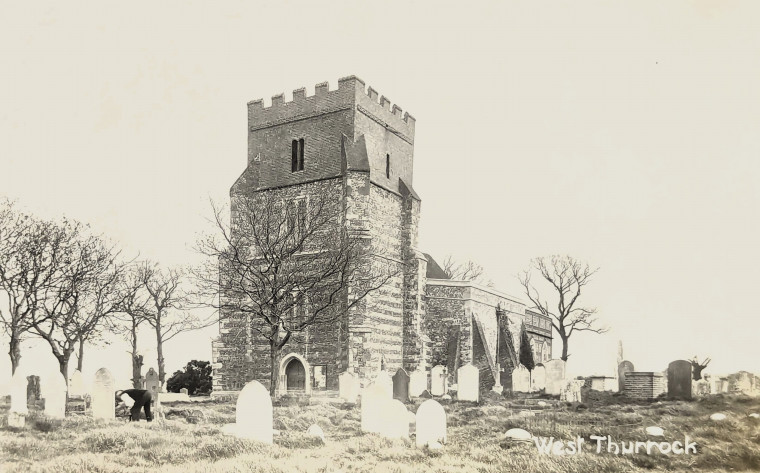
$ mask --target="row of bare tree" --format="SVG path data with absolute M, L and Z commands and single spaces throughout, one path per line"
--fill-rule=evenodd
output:
M 41 219 L 21 211 L 11 202 L 4 200 L 0 202 L 0 321 L 10 346 L 9 355 L 14 373 L 22 359 L 21 344 L 27 337 L 37 337 L 46 341 L 59 364 L 60 371 L 67 380 L 71 355 L 77 352 L 77 369 L 82 370 L 85 347 L 89 344 L 108 342 L 105 332 L 119 332 L 131 343 L 133 364 L 133 381 L 137 387 L 142 361 L 137 351 L 138 328 L 145 323 L 154 330 L 157 347 L 159 375 L 162 384 L 165 379 L 163 345 L 178 334 L 214 322 L 200 319 L 188 311 L 190 304 L 182 287 L 185 282 L 185 273 L 179 270 L 165 269 L 146 261 L 126 260 L 117 246 L 101 235 L 94 233 L 88 225 L 68 219 L 52 220 Z

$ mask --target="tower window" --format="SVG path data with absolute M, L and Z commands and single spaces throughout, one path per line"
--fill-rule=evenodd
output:
M 304 150 L 305 144 L 303 138 L 296 140 L 292 140 L 292 152 L 291 171 L 293 172 L 302 171 L 304 168 Z
M 390 155 L 388 154 L 386 154 L 386 177 L 389 178 L 390 178 Z

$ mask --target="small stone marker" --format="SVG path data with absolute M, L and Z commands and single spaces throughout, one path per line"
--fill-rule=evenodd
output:
M 310 437 L 319 438 L 322 442 L 323 443 L 325 442 L 325 438 L 323 430 L 321 427 L 315 424 L 312 424 L 307 430 L 306 434 Z
M 422 403 L 418 409 L 416 415 L 416 446 L 421 447 L 437 442 L 444 444 L 446 441 L 446 414 L 444 408 L 436 401 L 431 399 Z
M 531 374 L 532 391 L 536 392 L 545 389 L 546 385 L 546 370 L 543 364 L 537 364 L 534 368 Z
M 424 391 L 428 389 L 428 376 L 426 370 L 419 368 L 410 374 L 410 382 L 409 393 L 411 397 L 420 397 Z
M 95 374 L 91 404 L 93 417 L 95 419 L 105 419 L 109 420 L 115 418 L 115 396 L 114 381 L 110 371 L 106 368 L 101 368 Z
M 380 427 L 380 435 L 384 437 L 394 439 L 398 438 L 409 439 L 409 412 L 402 401 L 395 399 L 388 402 L 385 415 L 383 417 L 383 421 Z
M 224 425 L 223 431 L 233 434 L 237 437 L 262 442 L 268 444 L 273 444 L 273 419 L 272 404 L 269 392 L 260 382 L 253 380 L 246 384 L 239 394 L 236 405 L 236 423 Z
M 579 380 L 569 380 L 560 395 L 560 400 L 567 402 L 573 402 L 582 403 L 582 394 L 581 389 L 585 381 Z
M 419 397 L 423 399 L 430 399 L 432 398 L 432 394 L 428 390 L 424 390 L 420 395 Z
M 645 429 L 647 435 L 661 437 L 665 436 L 664 435 L 664 431 L 662 428 L 655 426 L 650 426 Z
M 760 419 L 760 414 L 756 413 L 752 413 L 748 415 L 750 416 L 748 417 L 756 419 Z
M 618 364 L 618 369 L 617 367 L 618 375 L 618 388 L 619 392 L 624 392 L 625 388 L 625 379 L 627 374 L 634 371 L 634 366 L 632 362 L 625 360 Z
M 505 434 L 505 438 L 510 440 L 519 441 L 523 441 L 523 442 L 532 440 L 532 435 L 524 429 L 513 428 L 508 430 Z
M 715 421 L 722 421 L 726 419 L 727 417 L 725 414 L 721 413 L 715 413 L 710 416 L 710 420 Z
M 479 402 L 479 370 L 475 366 L 469 363 L 457 369 L 458 386 L 457 397 L 459 401 L 464 401 Z
M 400 367 L 392 378 L 393 392 L 393 398 L 405 402 L 410 402 L 410 397 L 409 389 L 410 387 L 410 377 L 405 370 Z
M 69 379 L 68 388 L 68 393 L 69 397 L 83 397 L 86 393 L 85 394 L 84 384 L 81 371 L 75 370 L 72 374 Z
M 436 396 L 442 396 L 446 391 L 446 380 L 445 367 L 441 365 L 437 365 L 431 369 L 431 387 L 430 391 L 431 395 Z
M 339 397 L 349 403 L 355 404 L 359 395 L 359 381 L 356 375 L 352 372 L 347 371 L 339 375 Z
M 688 400 L 692 399 L 692 366 L 690 362 L 685 360 L 676 360 L 669 364 L 667 372 L 667 391 L 669 399 L 684 399 Z
M 62 373 L 55 371 L 44 378 L 43 386 L 45 403 L 44 414 L 49 417 L 54 418 L 64 418 L 66 409 L 66 398 L 67 388 L 65 379 Z
M 368 433 L 381 433 L 388 414 L 387 410 L 390 399 L 385 388 L 381 385 L 374 383 L 363 389 L 361 397 L 361 431 Z
M 522 365 L 518 365 L 512 372 L 512 392 L 521 392 L 525 393 L 530 392 L 531 388 L 530 381 L 530 372 Z
M 560 359 L 553 359 L 544 364 L 546 371 L 546 381 L 545 394 L 559 395 L 562 389 L 565 385 L 565 368 L 566 366 L 564 361 Z
M 188 395 L 189 393 L 188 394 L 188 389 L 186 388 L 181 388 L 180 390 L 180 394 L 183 394 Z

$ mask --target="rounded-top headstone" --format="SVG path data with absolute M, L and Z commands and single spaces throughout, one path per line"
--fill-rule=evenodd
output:
M 479 402 L 479 391 L 480 387 L 479 380 L 479 369 L 470 363 L 468 363 L 460 367 L 457 371 L 458 385 L 457 396 L 458 400 L 464 401 Z
M 430 399 L 423 402 L 418 409 L 416 415 L 416 446 L 422 447 L 433 442 L 446 443 L 446 413 L 442 406 L 435 400 Z
M 113 376 L 107 368 L 101 368 L 95 374 L 93 386 L 92 399 L 91 403 L 92 409 L 92 414 L 94 419 L 115 419 L 115 392 Z
M 388 400 L 393 398 L 393 382 L 391 377 L 388 373 L 380 370 L 373 381 L 374 385 L 382 387 L 387 396 Z
M 322 428 L 316 424 L 312 424 L 307 430 L 306 434 L 308 435 L 306 436 L 318 438 L 324 443 L 325 439 L 324 433 Z
M 361 431 L 369 433 L 381 433 L 385 420 L 385 416 L 388 414 L 387 409 L 391 398 L 388 394 L 386 387 L 382 386 L 381 384 L 373 383 L 362 390 L 361 399 Z
M 521 441 L 529 441 L 532 439 L 532 435 L 524 429 L 514 428 L 508 430 L 505 434 L 505 438 L 512 440 Z
M 63 374 L 58 371 L 53 371 L 46 376 L 43 381 L 42 386 L 45 402 L 44 414 L 49 417 L 54 418 L 65 418 L 67 385 Z
M 667 370 L 667 390 L 669 399 L 692 399 L 692 365 L 689 361 L 683 360 L 677 360 L 670 363 Z
M 240 393 L 237 400 L 236 407 L 236 434 L 238 437 L 262 442 L 269 444 L 273 444 L 273 420 L 272 403 L 269 391 L 259 382 L 254 380 L 247 383 Z
M 395 399 L 388 402 L 387 407 L 383 416 L 379 434 L 392 439 L 398 438 L 409 439 L 409 412 L 402 401 Z
M 27 372 L 20 364 L 16 369 L 10 381 L 9 392 L 11 399 L 10 412 L 22 415 L 26 415 L 28 413 L 27 402 L 27 386 L 28 382 L 27 377 Z

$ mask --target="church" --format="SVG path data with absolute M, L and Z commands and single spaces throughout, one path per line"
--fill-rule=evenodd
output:
M 268 108 L 261 99 L 248 103 L 248 165 L 230 189 L 231 198 L 252 193 L 271 193 L 279 199 L 305 199 L 316 193 L 334 193 L 346 203 L 342 223 L 361 229 L 398 267 L 397 275 L 368 296 L 361 309 L 348 312 L 340 322 L 346 330 L 309 330 L 307 342 L 284 347 L 279 367 L 280 395 L 289 392 L 313 395 L 337 392 L 339 374 L 348 371 L 367 381 L 383 369 L 391 374 L 400 368 L 410 371 L 444 365 L 452 375 L 461 364 L 473 363 L 480 371 L 481 389 L 510 389 L 512 369 L 517 366 L 521 331 L 527 331 L 536 364 L 551 359 L 552 325 L 548 318 L 529 309 L 520 299 L 471 281 L 450 279 L 433 258 L 418 247 L 418 228 L 421 217 L 421 198 L 413 188 L 415 118 L 355 76 L 339 79 L 337 90 L 330 90 L 327 82 L 315 85 L 315 94 L 307 97 L 305 88 L 294 90 L 292 101 L 284 101 L 284 94 L 274 95 Z M 213 396 L 233 394 L 253 378 L 269 386 L 270 373 L 269 342 L 252 332 L 243 340 L 229 336 L 231 327 L 242 322 L 232 314 L 221 314 L 219 336 L 212 342 Z

